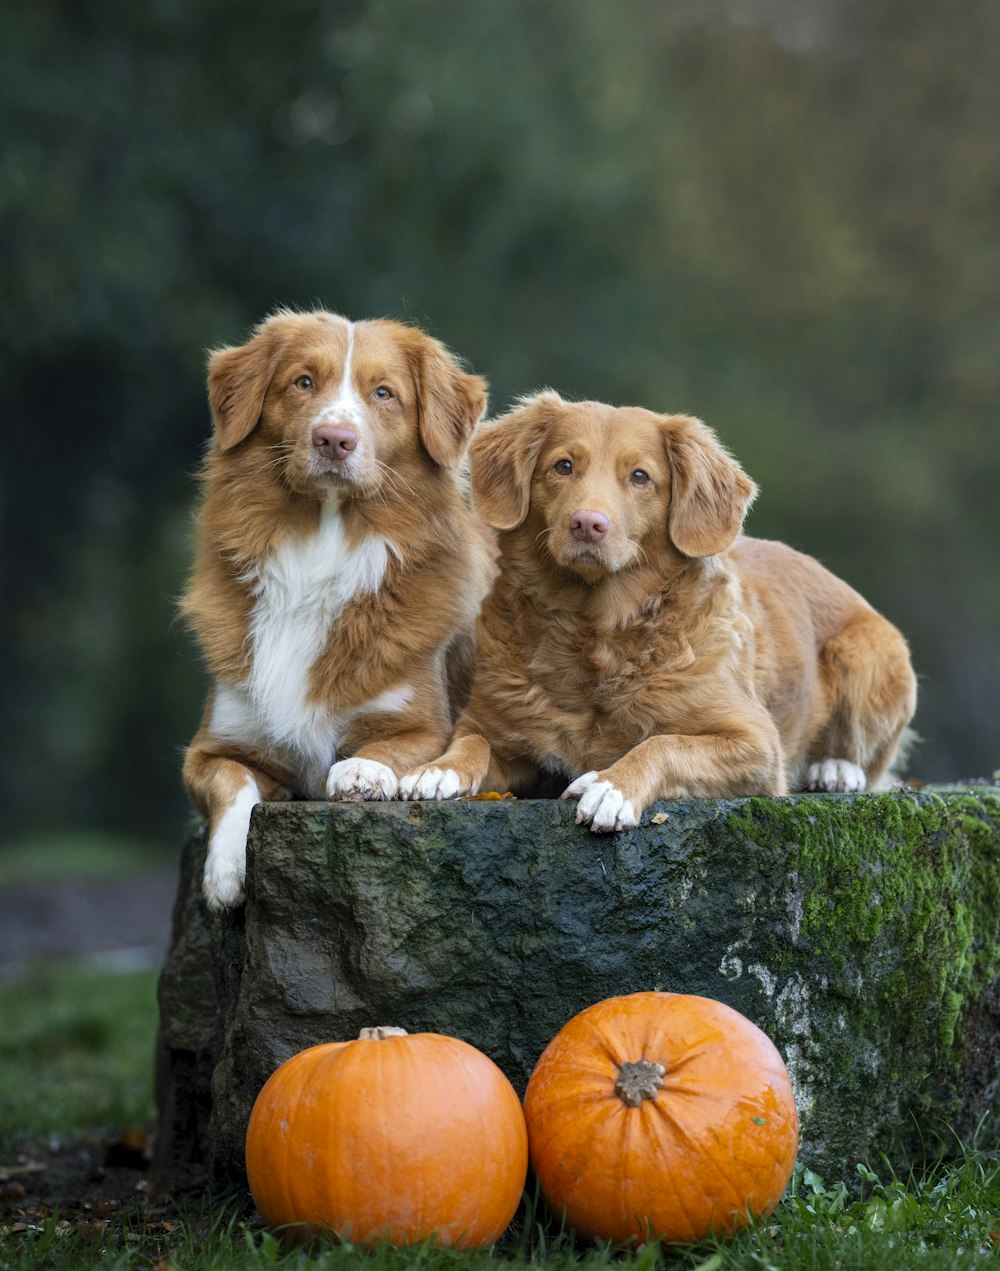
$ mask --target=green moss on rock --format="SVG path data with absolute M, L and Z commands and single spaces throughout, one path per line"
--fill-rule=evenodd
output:
M 802 882 L 803 906 L 796 934 L 766 978 L 775 984 L 803 976 L 796 1001 L 797 1021 L 785 1010 L 781 1023 L 798 1037 L 790 1052 L 801 1104 L 814 1109 L 830 1086 L 855 1095 L 860 1118 L 876 1096 L 879 1111 L 891 1100 L 897 1125 L 881 1150 L 913 1149 L 923 1126 L 965 1120 L 965 1074 L 981 1062 L 984 1039 L 975 1019 L 1000 978 L 1000 869 L 1000 799 L 995 789 L 748 801 L 730 821 L 756 847 L 784 852 L 789 874 Z M 809 1017 L 807 979 L 820 982 L 828 1005 L 841 998 L 844 1007 L 820 1022 Z M 838 1036 L 850 1032 L 849 1044 L 838 1045 Z

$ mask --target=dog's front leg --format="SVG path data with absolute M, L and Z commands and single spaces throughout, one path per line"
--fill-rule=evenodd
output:
M 246 842 L 253 808 L 258 802 L 291 798 L 289 787 L 262 768 L 214 753 L 208 747 L 194 743 L 187 752 L 184 767 L 184 779 L 189 793 L 198 810 L 209 819 L 209 838 L 203 876 L 202 890 L 209 909 L 215 911 L 238 906 L 243 902 L 246 861 Z
M 769 719 L 759 727 L 696 736 L 680 735 L 659 735 L 644 740 L 607 769 L 585 773 L 570 784 L 561 798 L 578 800 L 576 823 L 587 824 L 595 832 L 621 830 L 638 825 L 645 807 L 659 799 L 720 798 L 751 794 L 776 795 L 787 793 L 783 754 L 776 729 Z

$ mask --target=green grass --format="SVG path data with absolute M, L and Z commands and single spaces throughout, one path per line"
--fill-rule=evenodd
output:
M 490 1267 L 500 1271 L 576 1271 L 618 1267 L 631 1271 L 912 1271 L 940 1271 L 979 1266 L 997 1266 L 1000 1254 L 991 1237 L 1000 1200 L 997 1165 L 992 1158 L 970 1151 L 959 1164 L 909 1184 L 895 1178 L 879 1179 L 867 1171 L 868 1199 L 850 1202 L 842 1183 L 830 1188 L 804 1170 L 797 1174 L 792 1190 L 769 1220 L 726 1245 L 678 1249 L 652 1244 L 638 1250 L 578 1247 L 563 1233 L 552 1234 L 527 1201 L 528 1219 L 522 1237 L 504 1248 L 459 1254 L 429 1247 L 357 1249 L 349 1245 L 329 1246 L 314 1251 L 287 1250 L 273 1234 L 249 1228 L 219 1212 L 213 1217 L 181 1222 L 171 1234 L 151 1233 L 139 1223 L 103 1236 L 96 1244 L 92 1234 L 59 1235 L 53 1222 L 36 1232 L 0 1238 L 0 1266 L 23 1271 L 40 1266 L 62 1271 L 158 1268 L 163 1271 L 258 1271 L 272 1267 L 287 1271 L 478 1271 Z
M 426 1246 L 362 1251 L 345 1244 L 309 1252 L 286 1250 L 272 1234 L 244 1224 L 225 1209 L 171 1221 L 119 1216 L 105 1226 L 86 1222 L 60 1226 L 56 1216 L 16 1232 L 0 1210 L 0 1268 L 21 1271 L 43 1266 L 58 1271 L 150 1271 L 259 1271 L 273 1267 L 285 1271 L 470 1271 L 544 1268 L 548 1271 L 591 1271 L 620 1266 L 630 1271 L 883 1271 L 938 1271 L 1000 1264 L 1000 1249 L 990 1235 L 1000 1222 L 1000 1166 L 994 1153 L 968 1148 L 958 1160 L 908 1180 L 859 1166 L 859 1177 L 828 1183 L 801 1169 L 774 1215 L 727 1245 L 672 1250 L 654 1244 L 636 1251 L 580 1247 L 553 1227 L 537 1200 L 527 1197 L 519 1221 L 520 1234 L 491 1251 L 457 1254 Z M 10 1161 L 19 1141 L 42 1136 L 68 1137 L 139 1124 L 152 1114 L 152 1054 L 155 1025 L 154 974 L 111 975 L 92 967 L 56 963 L 37 967 L 19 981 L 0 986 L 0 1163 Z M 862 1190 L 863 1199 L 854 1198 L 845 1183 Z
M 31 1138 L 56 1136 L 62 1139 L 93 1132 L 101 1127 L 122 1128 L 142 1123 L 153 1115 L 152 1067 L 156 1021 L 155 972 L 146 971 L 112 975 L 96 966 L 60 961 L 35 965 L 17 980 L 0 986 L 0 1165 L 9 1160 L 18 1143 Z

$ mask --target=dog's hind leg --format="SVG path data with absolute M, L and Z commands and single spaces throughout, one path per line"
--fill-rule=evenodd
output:
M 886 780 L 916 706 L 916 681 L 905 640 L 893 625 L 869 607 L 855 610 L 838 633 L 827 642 L 820 654 L 820 679 L 829 705 L 825 722 L 812 741 L 807 755 L 805 785 L 812 790 L 871 790 Z

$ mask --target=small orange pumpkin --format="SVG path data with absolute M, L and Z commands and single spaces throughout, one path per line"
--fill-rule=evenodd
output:
M 787 1069 L 771 1040 L 743 1015 L 721 1003 L 698 996 L 645 992 L 607 999 L 580 1012 L 560 1030 L 539 1059 L 524 1098 L 531 1162 L 548 1205 L 581 1235 L 617 1243 L 654 1237 L 681 1243 L 730 1234 L 753 1217 L 771 1213 L 791 1177 L 798 1145 L 798 1118 Z
M 522 1110 L 513 1087 L 492 1060 L 464 1041 L 432 1033 L 407 1034 L 399 1028 L 364 1029 L 356 1041 L 318 1045 L 293 1056 L 273 1073 L 255 1101 L 247 1131 L 246 1168 L 254 1203 L 268 1226 L 290 1226 L 298 1237 L 331 1233 L 363 1246 L 382 1240 L 406 1244 L 430 1238 L 442 1246 L 475 1247 L 492 1244 L 510 1223 L 521 1198 L 527 1170 L 527 1136 Z

